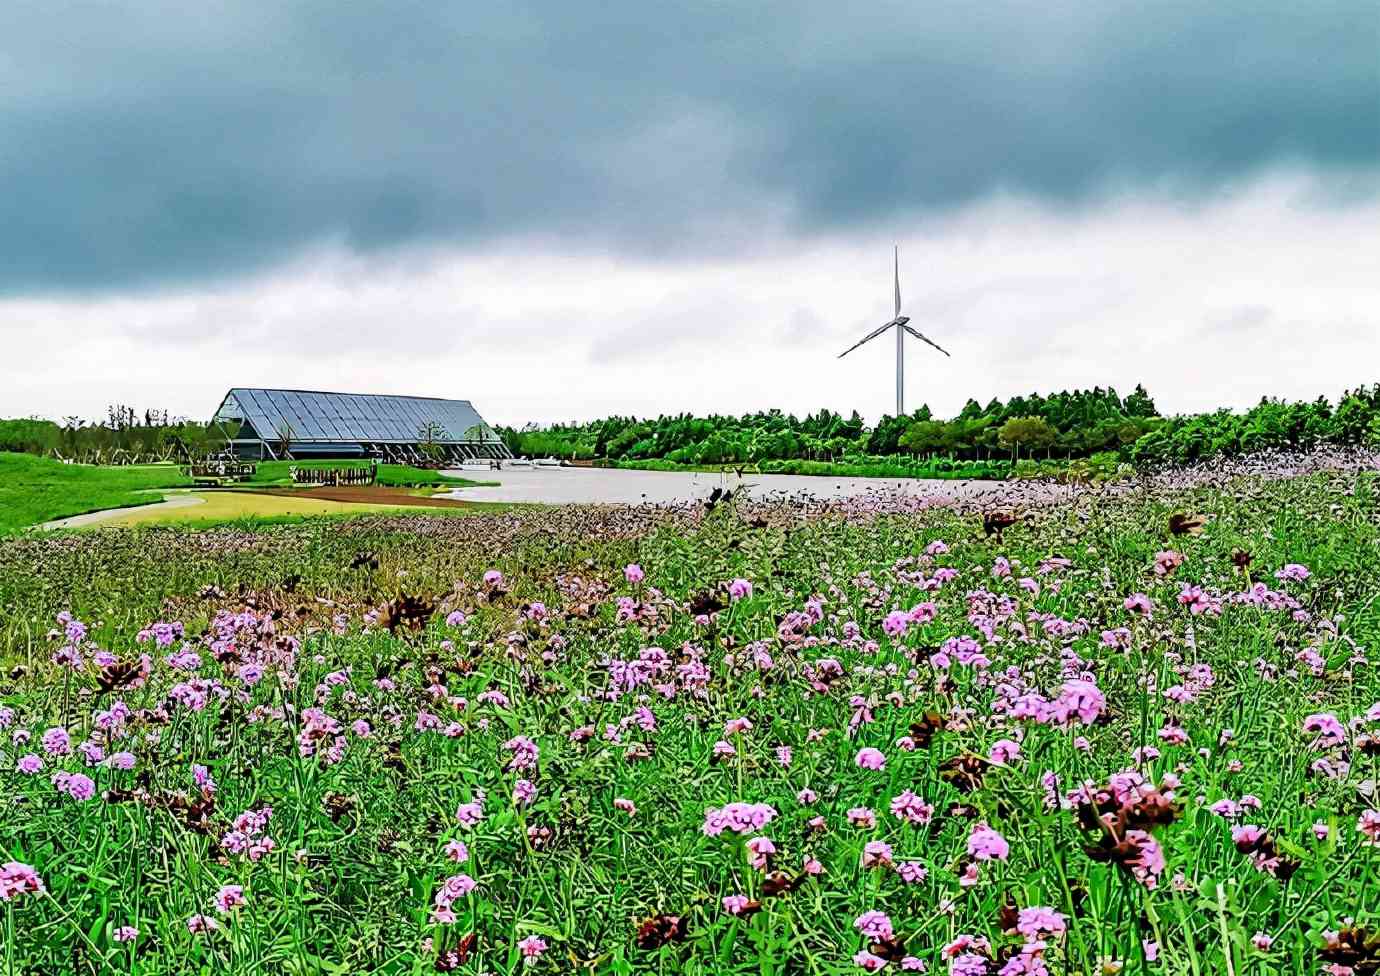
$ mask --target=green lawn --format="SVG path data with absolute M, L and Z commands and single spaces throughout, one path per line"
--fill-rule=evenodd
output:
M 69 464 L 21 453 L 0 452 L 0 533 L 12 532 L 57 519 L 97 511 L 160 502 L 164 496 L 154 489 L 192 486 L 192 481 L 174 464 L 124 466 L 116 467 Z M 404 465 L 382 464 L 379 470 L 378 484 L 396 487 L 466 487 L 492 483 L 452 477 Z M 291 484 L 289 470 L 293 462 L 260 462 L 251 485 Z M 363 467 L 365 462 L 312 463 L 313 467 Z
M 107 509 L 158 502 L 163 496 L 149 489 L 185 486 L 192 484 L 175 465 L 149 465 L 110 467 L 69 464 L 25 454 L 0 452 L 0 533 L 13 531 L 54 519 Z

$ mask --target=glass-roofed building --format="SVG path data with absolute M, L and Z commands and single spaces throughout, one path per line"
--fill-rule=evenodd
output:
M 212 419 L 213 427 L 225 438 L 228 448 L 240 459 L 279 459 L 368 458 L 397 462 L 456 461 L 512 457 L 505 444 L 468 401 L 422 397 L 253 388 L 231 388 Z

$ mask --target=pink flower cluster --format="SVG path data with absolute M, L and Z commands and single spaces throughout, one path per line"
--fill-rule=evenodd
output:
M 747 834 L 761 829 L 776 816 L 777 811 L 770 805 L 763 803 L 732 802 L 720 808 L 712 808 L 706 811 L 702 831 L 707 836 L 717 836 L 728 830 L 741 834 Z

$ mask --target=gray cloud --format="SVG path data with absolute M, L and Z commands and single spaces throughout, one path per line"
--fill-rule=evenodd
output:
M 112 291 L 259 271 L 323 241 L 367 254 L 404 246 L 479 246 L 498 237 L 558 235 L 568 247 L 654 257 L 715 255 L 758 246 L 766 226 L 797 236 L 912 222 L 998 192 L 1032 195 L 1069 208 L 1142 184 L 1195 196 L 1282 162 L 1352 175 L 1342 200 L 1373 194 L 1380 151 L 1380 61 L 1375 55 L 1380 16 L 1367 0 L 1261 3 L 916 4 L 897 0 L 846 9 L 829 0 L 743 4 L 449 4 L 423 0 L 284 3 L 254 0 L 196 5 L 153 2 L 42 5 L 21 0 L 0 10 L 0 292 Z
M 1205 329 L 1210 333 L 1233 335 L 1248 333 L 1255 331 L 1266 325 L 1272 314 L 1270 309 L 1263 305 L 1244 305 L 1209 316 L 1204 323 Z

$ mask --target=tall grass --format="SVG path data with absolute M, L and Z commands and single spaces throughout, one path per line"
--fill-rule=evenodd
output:
M 32 866 L 46 888 L 7 900 L 3 962 L 18 973 L 530 973 L 847 974 L 912 959 L 936 972 L 996 973 L 1021 958 L 1059 973 L 1276 974 L 1319 971 L 1343 936 L 1366 947 L 1380 918 L 1375 847 L 1368 846 L 1380 679 L 1368 659 L 1380 635 L 1380 533 L 1373 475 L 1077 496 L 989 539 L 971 516 L 720 508 L 706 517 L 654 510 L 555 510 L 448 519 L 394 517 L 199 534 L 166 530 L 0 541 L 0 623 L 12 664 L 0 780 L 11 816 L 0 818 L 0 860 Z M 718 832 L 715 811 L 735 802 L 770 806 L 766 823 Z M 1170 535 L 1174 512 L 1204 515 L 1201 534 Z M 91 626 L 47 636 L 62 608 Z M 1138 592 L 1153 606 L 1148 616 L 1125 605 Z M 215 920 L 214 931 L 189 931 L 194 916 Z

